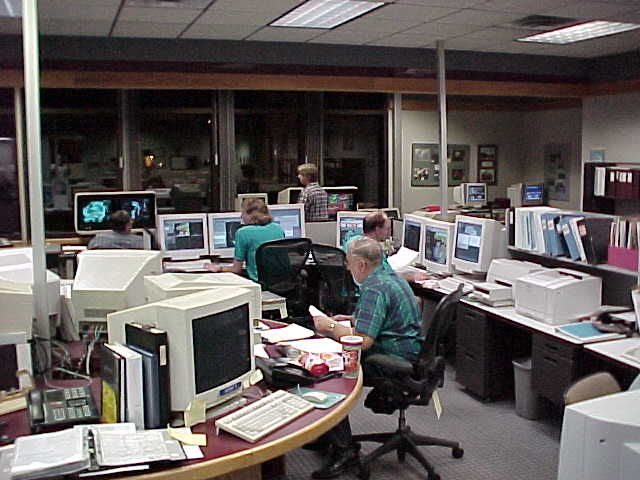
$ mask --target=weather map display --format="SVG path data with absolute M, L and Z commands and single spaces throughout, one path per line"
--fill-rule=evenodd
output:
M 76 228 L 77 232 L 86 231 L 92 232 L 110 230 L 111 226 L 109 219 L 110 215 L 116 211 L 123 210 L 128 213 L 133 221 L 133 229 L 155 228 L 156 205 L 154 192 L 96 192 L 94 193 L 80 193 L 76 195 L 75 209 L 76 221 Z

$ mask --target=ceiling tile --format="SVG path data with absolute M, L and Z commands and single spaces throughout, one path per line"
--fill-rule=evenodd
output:
M 191 23 L 201 12 L 200 10 L 180 8 L 142 8 L 126 7 L 122 9 L 118 18 L 119 21 L 135 21 L 153 23 Z
M 567 5 L 572 3 L 576 3 L 576 0 L 501 0 L 491 0 L 478 7 L 484 10 L 492 10 L 506 12 L 513 12 L 527 14 L 536 14 L 542 11 Z
M 160 25 L 155 23 L 117 21 L 112 36 L 117 37 L 153 38 L 175 38 L 185 29 L 187 25 L 186 23 L 165 24 Z
M 336 30 L 341 31 L 368 32 L 395 33 L 420 25 L 420 21 L 383 20 L 381 19 L 370 19 L 366 17 L 363 17 L 347 23 L 337 28 Z
M 196 22 L 196 24 L 220 25 L 245 25 L 262 26 L 269 23 L 277 17 L 274 13 L 230 11 L 216 10 L 208 9 Z
M 389 4 L 366 15 L 365 18 L 385 19 L 396 20 L 409 20 L 430 21 L 458 11 L 460 9 L 452 8 L 448 8 L 413 5 Z
M 429 6 L 435 6 L 451 8 L 468 8 L 485 3 L 488 0 L 395 0 L 395 3 L 402 4 L 422 5 Z
M 550 15 L 568 17 L 582 19 L 605 19 L 609 16 L 637 10 L 638 6 L 620 4 L 616 3 L 610 3 L 582 1 L 563 7 L 550 9 L 543 12 L 546 15 Z
M 539 55 L 545 55 L 544 45 L 511 41 L 504 41 L 489 48 L 491 52 L 500 53 L 524 54 Z
M 445 49 L 453 49 L 476 50 L 485 51 L 489 48 L 495 46 L 498 42 L 494 40 L 465 39 L 461 37 L 459 38 L 455 38 L 445 41 L 444 44 Z
M 81 36 L 91 36 L 104 37 L 108 36 L 112 23 L 111 21 L 98 21 L 88 20 L 80 22 L 74 20 L 52 19 L 44 18 L 39 21 L 39 30 L 41 34 L 46 35 Z
M 253 26 L 231 25 L 201 25 L 197 24 L 189 27 L 189 28 L 186 32 L 182 34 L 180 38 L 207 39 L 230 40 L 242 40 L 254 32 L 260 27 Z
M 211 9 L 216 10 L 227 10 L 244 12 L 278 13 L 278 16 L 282 15 L 302 3 L 302 0 L 218 0 L 212 5 Z
M 88 4 L 88 2 L 80 0 L 52 0 L 39 3 L 38 11 L 40 19 L 50 18 L 51 19 L 82 20 L 112 21 L 118 11 L 119 3 L 98 4 L 94 3 Z
M 459 38 L 493 40 L 497 42 L 503 42 L 508 43 L 515 39 L 530 35 L 532 33 L 530 30 L 494 27 L 489 27 L 489 28 L 478 30 L 465 35 Z
M 463 35 L 480 29 L 483 27 L 466 25 L 446 24 L 434 22 L 426 23 L 407 30 L 402 33 L 407 34 L 425 34 L 429 36 L 434 36 L 438 38 L 448 38 Z
M 269 27 L 265 27 L 246 38 L 246 40 L 255 41 L 267 41 L 290 42 L 304 42 L 309 40 L 322 34 L 325 30 L 306 28 L 291 28 Z
M 363 44 L 375 41 L 386 35 L 378 32 L 367 32 L 345 31 L 331 30 L 309 41 L 309 43 L 341 44 Z
M 482 10 L 466 9 L 445 17 L 438 20 L 439 23 L 448 23 L 468 25 L 490 26 L 494 25 L 498 25 L 511 22 L 521 17 L 523 15 L 510 12 L 495 12 Z
M 416 35 L 394 34 L 369 43 L 367 45 L 412 48 L 420 48 L 436 40 L 436 38 L 424 36 L 425 35 Z
M 179 4 L 174 0 L 124 0 L 124 6 L 131 7 L 165 8 L 169 8 L 171 9 L 178 8 L 197 9 L 201 10 L 215 1 L 216 0 L 178 0 Z

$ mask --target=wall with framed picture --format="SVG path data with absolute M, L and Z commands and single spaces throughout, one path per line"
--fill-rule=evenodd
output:
M 413 143 L 411 154 L 411 186 L 439 186 L 440 182 L 439 148 L 439 144 L 433 143 Z M 468 181 L 469 175 L 469 167 L 470 149 L 469 145 L 453 145 L 449 144 L 447 148 L 448 182 L 449 186 L 455 186 Z
M 477 174 L 478 182 L 486 183 L 488 185 L 497 185 L 497 152 L 498 150 L 496 145 L 478 145 L 478 163 Z

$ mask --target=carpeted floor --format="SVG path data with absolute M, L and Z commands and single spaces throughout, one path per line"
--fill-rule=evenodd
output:
M 461 389 L 454 379 L 454 369 L 448 365 L 445 385 L 439 392 L 444 410 L 441 420 L 437 420 L 432 406 L 413 407 L 408 410 L 407 421 L 414 431 L 438 437 L 442 437 L 460 441 L 465 452 L 464 458 L 454 460 L 449 449 L 438 447 L 420 447 L 443 480 L 463 479 L 468 480 L 552 480 L 556 478 L 561 424 L 560 412 L 543 403 L 543 417 L 535 422 L 516 416 L 513 399 L 502 400 L 489 403 L 482 403 Z M 409 455 L 405 464 L 398 464 L 395 454 L 391 453 L 379 459 L 372 467 L 370 479 L 383 480 L 427 479 L 426 471 Z M 354 409 L 350 417 L 354 433 L 393 431 L 397 426 L 397 415 L 377 415 L 362 406 L 365 390 L 358 406 Z M 320 467 L 323 459 L 319 454 L 298 449 L 286 455 L 287 469 L 286 480 L 309 479 L 312 471 Z M 363 453 L 372 450 L 376 445 L 365 442 L 362 446 Z M 355 472 L 341 478 L 352 479 L 358 478 Z

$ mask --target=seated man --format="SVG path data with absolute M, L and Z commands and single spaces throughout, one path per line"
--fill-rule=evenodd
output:
M 386 271 L 381 267 L 382 251 L 379 243 L 371 238 L 363 237 L 355 239 L 349 243 L 347 254 L 347 267 L 356 283 L 360 285 L 360 297 L 352 318 L 340 315 L 332 317 L 314 317 L 314 323 L 317 331 L 336 340 L 345 335 L 358 335 L 363 338 L 362 351 L 362 362 L 365 384 L 368 378 L 380 377 L 385 374 L 365 362 L 368 354 L 379 353 L 396 356 L 412 362 L 417 359 L 423 339 L 420 334 L 421 328 L 421 317 L 410 287 L 406 281 L 393 272 Z M 338 476 L 357 464 L 359 446 L 353 442 L 348 417 L 309 447 L 326 447 L 330 449 L 325 465 L 319 470 L 313 472 L 312 477 L 318 479 L 332 478 Z M 353 328 L 337 324 L 337 320 L 341 320 L 350 318 Z
M 351 241 L 357 238 L 367 237 L 377 241 L 378 242 L 383 242 L 391 237 L 391 221 L 383 211 L 379 210 L 369 213 L 363 220 L 363 235 L 355 235 L 347 239 L 342 247 L 342 249 L 346 252 Z M 382 267 L 388 271 L 394 271 L 387 261 L 387 256 L 383 251 L 382 258 Z
M 123 210 L 119 210 L 110 215 L 109 219 L 112 225 L 112 232 L 107 232 L 99 233 L 88 243 L 88 249 L 143 249 L 143 240 L 141 236 L 131 233 L 133 222 L 131 218 L 127 212 Z

